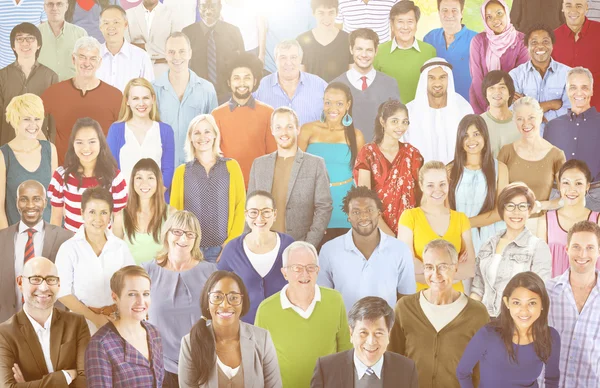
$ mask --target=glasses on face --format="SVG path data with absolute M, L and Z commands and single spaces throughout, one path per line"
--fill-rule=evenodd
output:
M 194 232 L 190 231 L 186 231 L 179 229 L 171 229 L 170 232 L 175 236 L 180 237 L 184 235 L 185 235 L 187 239 L 195 239 L 197 236 L 198 235 Z
M 438 273 L 444 274 L 442 273 L 446 273 L 455 265 L 446 263 L 443 263 L 436 266 L 429 264 L 425 264 L 424 267 L 424 272 L 432 272 L 436 269 Z
M 232 292 L 225 294 L 221 292 L 209 292 L 209 303 L 214 305 L 218 305 L 222 304 L 226 297 L 228 302 L 232 306 L 237 306 L 241 304 L 243 299 L 242 300 L 243 294 L 235 292 Z
M 504 209 L 509 212 L 513 212 L 517 209 L 522 212 L 528 211 L 530 207 L 529 203 L 525 202 L 524 202 L 517 204 L 511 202 L 504 204 Z
M 315 273 L 319 268 L 319 266 L 315 264 L 303 265 L 297 264 L 293 264 L 295 265 L 288 266 L 284 268 L 291 269 L 293 272 L 298 273 L 303 273 L 305 269 L 308 273 Z
M 25 41 L 28 43 L 32 43 L 36 41 L 37 40 L 35 36 L 20 36 L 15 38 L 16 42 L 20 43 L 21 44 L 25 42 Z
M 265 208 L 261 209 L 251 208 L 245 211 L 246 215 L 251 219 L 255 219 L 261 215 L 261 213 L 264 218 L 271 218 L 274 214 L 274 209 L 272 208 Z
M 350 212 L 350 216 L 357 218 L 361 217 L 363 215 L 370 217 L 375 214 L 377 213 L 377 209 L 371 208 L 369 208 L 365 210 L 354 209 Z
M 29 283 L 32 285 L 41 285 L 43 281 L 46 281 L 47 285 L 52 286 L 58 285 L 59 283 L 59 277 L 55 276 L 46 276 L 48 277 L 37 276 L 33 275 L 35 276 L 25 277 L 24 278 L 28 279 Z

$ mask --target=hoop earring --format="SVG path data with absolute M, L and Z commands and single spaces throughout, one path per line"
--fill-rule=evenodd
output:
M 324 111 L 323 110 L 320 116 L 320 121 L 321 123 L 325 123 L 326 119 Z
M 353 120 L 351 116 L 347 113 L 346 113 L 342 120 L 342 124 L 347 127 L 348 126 L 350 126 L 353 122 Z

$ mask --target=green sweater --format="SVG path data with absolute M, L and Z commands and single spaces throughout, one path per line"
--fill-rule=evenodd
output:
M 341 294 L 334 290 L 328 288 L 320 287 L 321 295 L 321 301 L 316 303 L 314 310 L 308 319 L 301 318 L 292 308 L 282 309 L 279 292 L 264 300 L 258 308 L 254 324 L 269 331 L 276 349 L 283 384 L 284 388 L 308 388 L 318 358 L 327 355 L 351 349 L 350 335 L 346 312 Z
M 378 46 L 378 50 L 374 60 L 374 68 L 396 79 L 398 83 L 401 99 L 404 104 L 411 102 L 415 97 L 416 91 L 420 76 L 420 68 L 427 60 L 436 57 L 436 51 L 434 47 L 427 43 L 417 40 L 420 52 L 413 48 L 405 50 L 397 48 L 391 53 L 392 41 L 389 41 Z

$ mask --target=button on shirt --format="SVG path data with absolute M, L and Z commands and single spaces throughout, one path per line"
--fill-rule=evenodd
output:
M 359 381 L 364 376 L 368 368 L 357 356 L 355 351 L 353 357 L 354 362 L 354 366 L 355 366 Z M 381 379 L 381 375 L 382 371 L 384 356 L 382 356 L 374 365 L 369 368 L 374 372 L 378 379 Z
M 15 255 L 14 259 L 15 265 L 15 276 L 17 277 L 22 275 L 24 264 L 24 256 L 25 248 L 28 238 L 27 228 L 28 230 L 30 228 L 21 221 L 20 220 L 17 233 L 15 236 L 15 242 L 14 249 Z M 32 228 L 37 231 L 33 235 L 34 252 L 36 257 L 42 256 L 44 236 L 44 221 L 42 220 Z M 16 306 L 17 312 L 22 306 L 22 295 L 18 286 L 15 282 L 16 294 Z
M 317 302 L 321 302 L 321 294 L 319 286 L 315 284 L 315 294 L 313 299 L 311 303 L 306 310 L 303 310 L 299 307 L 291 303 L 286 294 L 289 284 L 286 284 L 282 289 L 280 293 L 280 300 L 282 309 L 290 308 L 300 315 L 302 318 L 307 319 L 311 316 L 315 308 Z
M 139 48 L 124 40 L 123 45 L 118 53 L 114 55 L 107 49 L 106 44 L 102 44 L 101 54 L 102 58 L 102 63 L 96 74 L 98 78 L 123 92 L 128 82 L 134 78 L 145 78 L 150 82 L 154 81 L 154 73 L 152 64 L 149 56 L 146 51 Z
M 57 37 L 55 35 L 47 22 L 38 25 L 43 41 L 43 44 L 38 57 L 38 62 L 46 66 L 58 74 L 59 81 L 63 81 L 71 78 L 75 76 L 75 67 L 72 61 L 72 52 L 76 41 L 83 36 L 87 36 L 87 32 L 82 28 L 71 23 L 65 22 L 63 28 Z

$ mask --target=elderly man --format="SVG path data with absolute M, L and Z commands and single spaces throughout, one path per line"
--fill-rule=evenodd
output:
M 277 71 L 263 78 L 258 89 L 254 94 L 255 98 L 268 104 L 275 108 L 284 106 L 292 109 L 298 114 L 300 127 L 306 123 L 319 120 L 323 105 L 323 96 L 327 83 L 318 76 L 301 71 L 300 67 L 303 53 L 300 44 L 295 40 L 287 40 L 279 43 L 275 48 L 275 59 L 277 66 Z
M 17 0 L 13 1 L 4 1 L 0 2 L 0 68 L 3 68 L 15 61 L 15 57 L 12 44 L 12 39 L 9 39 L 10 33 L 14 27 L 21 23 L 29 23 L 38 25 L 47 19 L 44 9 L 44 0 Z
M 311 382 L 311 388 L 365 387 L 404 388 L 418 388 L 417 370 L 413 361 L 396 353 L 386 351 L 389 342 L 390 334 L 394 321 L 394 312 L 384 299 L 373 296 L 368 296 L 357 301 L 349 311 L 348 320 L 352 342 L 354 349 L 319 358 L 317 362 Z
M 259 305 L 256 316 L 255 325 L 266 329 L 270 332 L 277 353 L 283 384 L 285 388 L 304 388 L 309 386 L 316 361 L 320 357 L 351 349 L 349 328 L 342 296 L 336 291 L 316 285 L 319 268 L 317 252 L 313 245 L 306 242 L 296 241 L 288 246 L 283 253 L 283 266 L 281 270 L 288 283 L 282 290 L 266 299 Z
M 436 57 L 427 61 L 421 69 L 421 74 L 415 99 L 407 105 L 411 124 L 403 139 L 418 149 L 421 153 L 425 161 L 436 160 L 441 161 L 446 164 L 454 159 L 457 131 L 460 120 L 467 114 L 472 114 L 473 110 L 467 101 L 459 94 L 455 92 L 452 67 L 445 59 Z
M 600 227 L 595 223 L 587 221 L 581 221 L 572 226 L 567 235 L 567 246 L 566 251 L 569 257 L 570 267 L 563 275 L 546 281 L 546 286 L 550 300 L 550 310 L 548 316 L 548 325 L 554 328 L 559 332 L 561 339 L 560 366 L 560 388 L 583 387 L 597 387 L 600 380 L 600 371 L 597 366 L 600 359 L 600 333 L 598 329 L 600 325 L 600 284 L 599 277 L 600 273 L 596 268 L 596 263 L 600 255 Z
M 425 247 L 423 253 L 423 264 L 425 280 L 429 288 L 420 292 L 400 299 L 395 307 L 396 319 L 391 334 L 390 344 L 388 350 L 404 355 L 415 361 L 419 377 L 419 388 L 460 388 L 459 382 L 456 377 L 456 370 L 462 354 L 473 335 L 483 326 L 489 322 L 489 315 L 484 305 L 453 289 L 452 285 L 457 271 L 458 261 L 458 254 L 452 243 L 442 239 L 430 241 Z M 477 368 L 473 378 L 473 385 L 478 387 L 479 375 Z
M 252 164 L 248 187 L 248 192 L 263 190 L 271 193 L 274 197 L 278 212 L 272 230 L 290 235 L 296 240 L 306 241 L 316 246 L 321 242 L 330 219 L 332 211 L 332 200 L 329 186 L 330 182 L 323 159 L 298 149 L 297 140 L 300 129 L 298 117 L 292 109 L 285 107 L 276 108 L 271 116 L 271 131 L 277 145 L 277 151 L 257 158 Z
M 21 221 L 0 231 L 0 246 L 4 247 L 3 258 L 0 262 L 0 322 L 3 322 L 18 311 L 22 304 L 22 296 L 19 287 L 15 287 L 15 278 L 23 274 L 24 263 L 35 256 L 43 256 L 54 262 L 58 250 L 62 243 L 71 238 L 74 234 L 58 226 L 55 226 L 45 222 L 42 218 L 47 202 L 46 190 L 42 184 L 33 180 L 28 180 L 20 184 L 17 190 L 17 208 L 21 217 Z
M 347 233 L 324 244 L 320 252 L 321 271 L 319 272 L 318 285 L 335 289 L 342 294 L 346 308 L 350 309 L 360 298 L 367 296 L 378 296 L 385 299 L 391 307 L 395 306 L 398 296 L 412 294 L 416 291 L 415 274 L 411 250 L 406 244 L 380 230 L 378 224 L 383 208 L 382 202 L 376 193 L 364 186 L 350 188 L 343 201 L 343 208 L 352 227 Z

